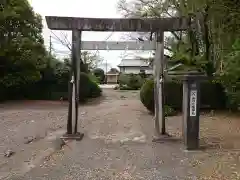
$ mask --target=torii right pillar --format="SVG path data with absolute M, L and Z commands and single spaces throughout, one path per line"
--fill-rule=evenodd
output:
M 197 150 L 199 147 L 199 127 L 200 107 L 200 81 L 201 81 L 207 78 L 204 74 L 196 72 L 190 72 L 184 75 L 183 76 L 183 132 L 184 144 L 187 150 Z

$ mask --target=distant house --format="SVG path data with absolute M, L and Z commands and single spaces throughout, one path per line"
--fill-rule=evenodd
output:
M 107 84 L 117 84 L 119 76 L 119 71 L 115 68 L 111 68 L 110 71 L 109 70 L 106 74 L 106 80 Z
M 135 74 L 139 74 L 140 72 L 144 72 L 149 75 L 152 75 L 153 73 L 153 59 L 149 59 L 137 57 L 136 58 L 128 59 L 122 59 L 121 63 L 118 66 L 120 70 L 121 73 L 127 74 L 131 74 L 131 73 Z M 166 62 L 169 57 L 170 56 L 165 55 L 165 60 Z
M 142 71 L 145 71 L 146 74 L 152 74 L 153 72 L 153 68 L 149 66 L 150 63 L 145 59 L 137 58 L 133 58 L 135 59 L 122 59 L 121 63 L 118 66 L 120 70 L 120 72 L 125 74 L 129 74 L 133 73 L 134 74 L 138 74 Z

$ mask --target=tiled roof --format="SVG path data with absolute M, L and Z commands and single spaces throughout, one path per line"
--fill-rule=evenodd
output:
M 132 58 L 122 59 L 122 60 L 120 64 L 119 63 L 118 67 L 138 67 L 143 66 L 145 67 L 152 66 L 153 60 L 153 59 L 151 56 L 149 59 L 147 58 L 132 57 L 130 57 Z M 165 57 L 165 61 L 170 58 L 168 55 L 164 55 Z

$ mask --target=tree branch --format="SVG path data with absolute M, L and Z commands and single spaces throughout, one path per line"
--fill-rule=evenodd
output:
M 67 39 L 67 35 L 64 35 L 61 31 L 62 38 L 58 37 L 52 30 L 51 33 L 52 33 L 54 37 L 53 38 L 64 46 L 71 51 L 71 44 Z

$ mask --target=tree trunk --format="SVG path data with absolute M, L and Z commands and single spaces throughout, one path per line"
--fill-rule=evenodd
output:
M 212 75 L 214 72 L 214 68 L 211 50 L 212 40 L 210 38 L 210 27 L 208 25 L 208 19 L 209 5 L 207 5 L 205 9 L 203 22 L 204 28 L 204 34 L 205 50 L 205 54 L 204 56 L 207 62 L 206 67 L 206 69 L 205 69 L 208 76 L 212 76 Z

